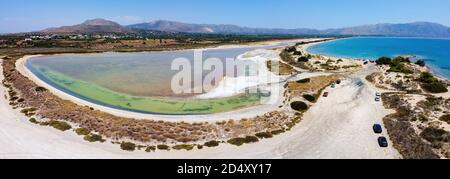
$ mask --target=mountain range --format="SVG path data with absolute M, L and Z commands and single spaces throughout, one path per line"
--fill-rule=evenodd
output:
M 421 37 L 450 37 L 450 28 L 440 24 L 428 22 L 419 22 L 399 24 L 389 24 L 389 23 L 342 28 L 321 30 L 305 28 L 290 29 L 274 28 L 253 28 L 234 25 L 197 24 L 193 24 L 171 21 L 160 20 L 152 22 L 123 26 L 115 22 L 102 19 L 95 19 L 91 20 L 88 20 L 81 24 L 56 28 L 50 28 L 39 32 L 48 33 L 135 33 L 145 31 L 180 32 L 185 33 L 197 33 L 220 34 L 243 34 L 266 35 L 270 34 L 287 35 L 346 35 L 369 36 L 398 36 Z

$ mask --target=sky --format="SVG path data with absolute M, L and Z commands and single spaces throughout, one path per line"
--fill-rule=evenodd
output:
M 88 19 L 103 18 L 115 21 L 125 25 L 156 20 L 170 20 L 190 23 L 213 24 L 231 24 L 250 27 L 277 28 L 309 28 L 322 29 L 381 23 L 404 23 L 420 21 L 426 21 L 440 23 L 450 27 L 450 0 L 0 0 L 0 33 L 25 32 L 40 30 L 50 27 L 78 24 Z

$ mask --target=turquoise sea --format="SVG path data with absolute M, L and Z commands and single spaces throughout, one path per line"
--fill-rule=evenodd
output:
M 398 38 L 376 37 L 366 37 L 364 38 L 351 38 L 332 41 L 312 46 L 307 50 L 311 53 L 338 57 L 353 58 L 357 59 L 360 58 L 373 60 L 382 56 L 393 57 L 401 55 L 413 55 L 417 57 L 417 59 L 424 59 L 433 70 L 433 71 L 439 75 L 450 79 L 450 39 L 437 39 L 415 38 Z

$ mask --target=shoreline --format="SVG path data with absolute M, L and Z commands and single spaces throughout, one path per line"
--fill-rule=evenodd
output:
M 366 37 L 348 37 L 350 38 L 345 38 L 337 39 L 321 42 L 314 43 L 303 45 L 302 48 L 303 51 L 309 53 L 307 54 L 323 56 L 324 57 L 334 59 L 340 59 L 338 58 L 344 59 L 355 60 L 359 61 L 361 60 L 357 58 L 347 57 L 342 57 L 330 55 L 320 54 L 313 53 L 308 50 L 310 47 L 324 43 L 340 40 L 350 39 L 357 38 L 368 38 Z M 450 77 L 447 77 L 439 72 L 439 66 L 428 63 L 425 65 L 429 72 L 436 76 L 442 80 L 449 82 L 450 82 Z M 369 37 L 372 38 L 404 38 L 411 39 L 409 38 L 415 39 L 419 39 L 421 38 L 403 37 Z M 423 38 L 426 39 L 437 39 L 435 38 Z M 450 40 L 450 39 L 441 39 L 444 40 Z M 411 55 L 416 55 L 414 54 L 408 54 Z M 374 61 L 377 59 L 373 60 Z

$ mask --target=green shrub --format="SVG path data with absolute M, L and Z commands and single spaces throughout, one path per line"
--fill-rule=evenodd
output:
M 105 141 L 101 135 L 93 134 L 90 134 L 86 135 L 83 139 L 89 142 L 105 142 Z
M 310 83 L 311 81 L 311 79 L 309 78 L 305 78 L 307 79 L 298 80 L 297 83 Z
M 287 47 L 286 50 L 288 52 L 295 52 L 297 50 L 295 46 L 290 46 L 292 47 Z
M 423 72 L 423 74 L 422 72 L 419 78 L 419 81 L 423 83 L 431 83 L 436 81 L 437 80 L 431 73 L 427 72 Z
M 258 138 L 262 139 L 267 138 L 272 138 L 273 136 L 273 134 L 268 132 L 261 132 L 256 134 L 255 134 Z
M 444 93 L 448 92 L 447 85 L 444 84 L 440 82 L 436 81 L 436 82 L 429 83 L 425 83 L 421 85 L 422 88 L 428 92 L 433 93 Z
M 30 121 L 30 122 L 34 124 L 39 124 L 39 122 L 34 118 L 32 118 L 28 120 Z
M 244 138 L 235 138 L 228 140 L 228 143 L 234 145 L 238 146 L 242 146 L 243 144 L 250 143 L 258 142 L 260 140 L 257 137 L 253 136 L 247 136 Z
M 447 114 L 442 116 L 438 119 L 440 120 L 447 123 L 448 124 L 450 124 L 450 114 Z
M 421 66 L 421 67 L 425 67 L 426 66 L 426 62 L 423 60 L 419 60 L 414 64 Z
M 227 141 L 228 143 L 233 145 L 240 146 L 244 144 L 245 142 L 245 138 L 234 138 L 232 139 L 231 139 Z
M 309 60 L 310 59 L 304 56 L 302 56 L 298 58 L 298 62 L 308 62 Z
M 271 134 L 276 135 L 277 135 L 281 134 L 285 132 L 286 131 L 281 129 L 279 130 L 271 131 Z
M 391 65 L 395 65 L 394 66 L 401 63 L 410 63 L 410 60 L 407 58 L 401 56 L 397 56 L 399 57 L 396 57 L 392 60 Z
M 296 101 L 291 103 L 291 107 L 293 110 L 300 111 L 304 111 L 308 110 L 309 107 L 308 106 L 306 103 L 300 101 Z
M 47 124 L 50 126 L 54 128 L 62 131 L 66 131 L 72 129 L 72 128 L 68 123 L 60 121 L 51 121 Z
M 424 90 L 429 92 L 432 93 L 443 93 L 448 92 L 447 85 L 441 82 L 430 73 L 428 72 L 423 72 L 420 76 L 418 80 L 423 83 L 421 85 L 421 86 Z
M 166 145 L 159 145 L 156 147 L 160 150 L 168 150 L 166 151 L 170 150 L 170 147 Z
M 296 51 L 292 54 L 294 55 L 301 56 L 302 55 L 301 51 Z
M 136 148 L 136 144 L 129 142 L 122 142 L 120 146 L 122 150 L 129 151 L 134 151 Z
M 303 98 L 308 101 L 311 102 L 315 102 L 316 100 L 317 99 L 313 96 L 308 94 L 305 94 L 304 96 L 303 94 Z
M 245 142 L 248 143 L 252 143 L 259 142 L 259 139 L 257 137 L 253 136 L 246 136 L 245 138 Z
M 450 136 L 449 132 L 446 131 L 442 129 L 433 128 L 431 127 L 427 127 L 421 134 L 421 136 L 428 141 L 432 143 L 435 142 L 450 142 Z
M 399 64 L 393 65 L 391 65 L 391 68 L 387 71 L 390 72 L 402 73 L 407 74 L 412 74 L 414 73 L 411 69 L 407 68 L 404 64 L 400 63 Z
M 204 146 L 211 147 L 216 147 L 220 145 L 220 143 L 221 142 L 217 141 L 213 140 L 215 141 L 210 141 L 205 143 Z
M 388 57 L 380 57 L 377 61 L 376 59 L 376 64 L 379 65 L 391 65 L 392 59 Z
M 176 150 L 186 150 L 188 151 L 193 150 L 194 146 L 193 145 L 185 144 L 182 144 L 178 145 L 171 147 Z
M 47 91 L 47 89 L 43 87 L 39 87 L 41 86 L 35 88 L 36 93 L 37 92 L 43 92 Z
M 149 146 L 144 150 L 147 152 L 152 152 L 156 151 L 156 147 L 154 146 Z
M 83 135 L 82 136 L 88 135 L 92 132 L 91 131 L 85 128 L 78 128 L 74 131 L 79 135 Z

